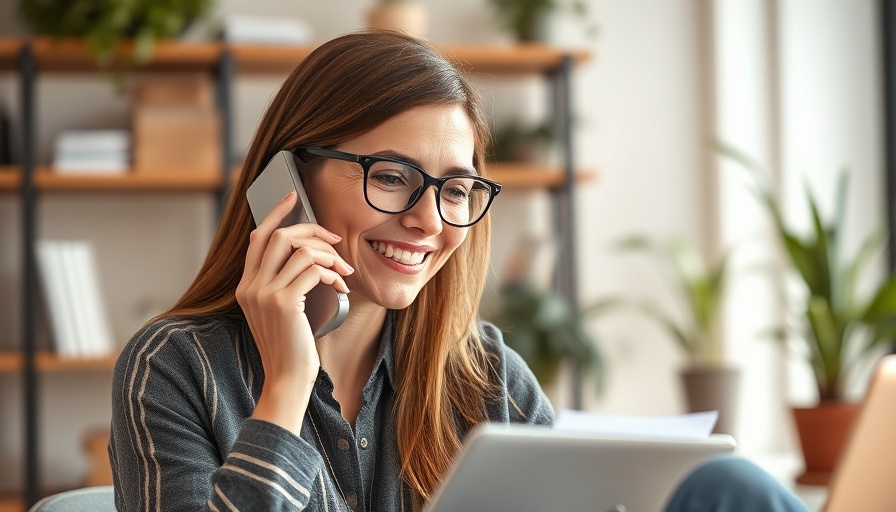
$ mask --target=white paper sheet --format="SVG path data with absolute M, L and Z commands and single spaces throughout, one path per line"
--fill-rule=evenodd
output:
M 718 412 L 714 411 L 667 416 L 632 416 L 607 414 L 573 410 L 562 410 L 557 417 L 554 429 L 561 432 L 578 433 L 586 433 L 613 436 L 691 440 L 700 440 L 709 438 L 718 417 Z

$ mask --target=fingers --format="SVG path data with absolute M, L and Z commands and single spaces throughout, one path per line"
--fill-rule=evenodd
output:
M 354 271 L 349 266 L 347 270 L 340 267 L 345 264 L 338 255 L 307 246 L 302 246 L 295 250 L 269 284 L 275 289 L 285 288 L 297 282 L 304 282 L 300 277 L 308 272 L 313 276 L 318 276 L 317 280 L 310 283 L 312 287 L 319 282 L 332 285 L 339 291 L 343 293 L 350 293 L 341 273 L 347 275 Z
M 271 234 L 280 224 L 286 216 L 295 206 L 297 199 L 297 195 L 295 191 L 290 191 L 281 201 L 250 234 L 249 242 L 243 274 L 244 278 L 254 275 L 260 263 Z
M 270 236 L 258 268 L 255 278 L 268 283 L 285 270 L 284 266 L 297 250 L 309 252 L 315 256 L 305 262 L 326 266 L 344 275 L 350 274 L 353 270 L 339 255 L 331 244 L 337 242 L 342 239 L 316 224 L 302 224 L 275 230 Z

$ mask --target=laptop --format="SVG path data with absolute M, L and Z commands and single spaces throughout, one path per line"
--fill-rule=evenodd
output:
M 698 441 L 641 439 L 585 434 L 563 433 L 544 427 L 487 424 L 475 427 L 470 433 L 447 476 L 424 510 L 428 512 L 536 512 L 553 511 L 576 512 L 659 512 L 683 478 L 703 460 L 713 455 L 733 451 L 736 442 L 728 435 L 714 435 Z
M 845 447 L 836 467 L 831 484 L 827 503 L 824 510 L 828 512 L 861 511 L 896 511 L 896 424 L 896 355 L 882 357 L 878 364 L 864 402 L 855 420 Z

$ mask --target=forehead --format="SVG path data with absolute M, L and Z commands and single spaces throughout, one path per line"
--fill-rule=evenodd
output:
M 372 130 L 340 146 L 346 150 L 359 153 L 373 153 L 381 151 L 393 151 L 411 156 L 427 164 L 446 164 L 441 160 L 450 160 L 452 165 L 471 165 L 475 144 L 475 134 L 472 122 L 461 105 L 416 106 L 385 121 Z

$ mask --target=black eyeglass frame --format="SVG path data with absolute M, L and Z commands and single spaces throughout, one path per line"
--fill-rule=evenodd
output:
M 357 163 L 361 166 L 364 172 L 364 192 L 365 200 L 371 208 L 383 213 L 396 214 L 404 213 L 414 207 L 427 190 L 431 187 L 435 187 L 438 200 L 436 202 L 438 212 L 442 221 L 451 226 L 460 228 L 469 227 L 479 222 L 487 213 L 494 199 L 501 191 L 503 185 L 480 176 L 449 176 L 437 178 L 429 174 L 419 167 L 410 163 L 395 158 L 383 156 L 359 155 L 321 147 L 308 146 L 298 148 L 293 152 L 306 164 L 309 160 L 306 155 L 328 158 Z M 382 209 L 374 205 L 370 200 L 367 192 L 369 171 L 374 164 L 381 161 L 386 161 L 398 164 L 413 169 L 421 174 L 423 178 L 423 185 L 406 207 L 399 211 L 391 211 Z M 471 179 L 485 185 L 489 191 L 489 198 L 481 214 L 469 223 L 459 224 L 446 220 L 441 210 L 441 190 L 445 183 L 455 178 Z

